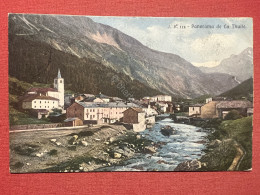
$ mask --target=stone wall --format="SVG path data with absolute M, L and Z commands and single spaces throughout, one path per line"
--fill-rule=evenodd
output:
M 64 125 L 61 123 L 53 123 L 51 124 L 34 124 L 22 125 L 18 125 L 10 126 L 10 130 L 19 130 L 34 129 L 38 129 L 53 128 L 61 127 Z

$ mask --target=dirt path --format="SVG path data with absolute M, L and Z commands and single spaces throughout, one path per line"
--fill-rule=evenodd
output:
M 244 149 L 243 149 L 241 145 L 240 145 L 235 141 L 234 140 L 234 145 L 232 145 L 236 148 L 237 152 L 237 153 L 231 165 L 228 169 L 228 171 L 231 171 L 238 170 L 239 166 L 245 155 Z

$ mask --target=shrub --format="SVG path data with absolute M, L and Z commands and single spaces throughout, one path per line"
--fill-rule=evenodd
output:
M 18 154 L 20 155 L 29 156 L 33 153 L 38 151 L 39 150 L 39 146 L 31 144 L 27 144 L 23 145 L 14 147 L 14 151 Z
M 52 149 L 51 151 L 50 149 L 49 155 L 54 156 L 52 155 L 57 155 L 57 150 L 56 149 Z
M 14 167 L 17 168 L 21 168 L 25 165 L 21 162 L 18 162 L 14 164 Z
M 225 117 L 224 119 L 227 120 L 235 120 L 241 118 L 242 118 L 242 117 L 238 111 L 236 110 L 231 110 Z
M 83 131 L 79 132 L 78 136 L 81 137 L 89 136 L 93 136 L 95 134 L 91 131 Z

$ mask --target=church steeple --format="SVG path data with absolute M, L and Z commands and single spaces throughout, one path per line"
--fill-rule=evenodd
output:
M 55 97 L 59 99 L 59 104 L 62 108 L 64 105 L 64 80 L 61 76 L 60 69 L 58 69 L 58 74 L 56 78 L 54 80 L 54 87 L 57 91 L 58 93 L 58 97 Z
M 58 75 L 57 77 L 58 79 L 63 77 L 61 77 L 60 69 L 58 69 Z

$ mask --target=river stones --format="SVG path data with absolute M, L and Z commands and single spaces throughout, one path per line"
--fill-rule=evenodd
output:
M 118 158 L 117 159 L 121 158 L 122 155 L 120 153 L 114 152 L 114 158 Z
M 144 152 L 147 153 L 151 153 L 149 154 L 153 153 L 156 153 L 156 149 L 155 148 L 150 146 L 147 146 L 143 148 L 145 149 Z
M 174 170 L 175 171 L 196 171 L 201 168 L 201 164 L 202 165 L 200 161 L 196 159 L 194 160 L 186 161 L 179 164 Z

